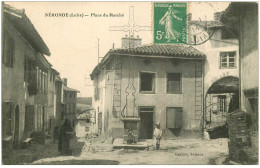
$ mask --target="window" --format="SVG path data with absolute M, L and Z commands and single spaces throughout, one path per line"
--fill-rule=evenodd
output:
M 41 73 L 42 74 L 40 69 L 39 71 L 38 69 L 38 88 L 41 93 L 41 75 L 42 77 Z
M 169 128 L 181 128 L 182 126 L 182 107 L 167 107 L 166 110 L 166 127 Z
M 168 73 L 167 76 L 167 93 L 176 94 L 178 94 L 182 93 L 181 80 L 181 74 L 177 73 Z
M 94 97 L 95 101 L 99 100 L 100 96 L 99 92 L 100 94 L 99 89 L 98 87 L 95 87 L 94 93 Z
M 149 73 L 141 72 L 140 75 L 140 92 L 147 93 L 155 93 L 155 73 Z
M 236 68 L 236 62 L 235 64 L 236 57 L 236 53 L 234 52 L 221 52 L 220 55 L 220 68 Z
M 226 112 L 226 96 L 224 95 L 220 95 L 218 96 L 219 106 L 219 112 Z
M 37 105 L 37 130 L 40 130 L 41 129 L 42 121 L 42 108 L 40 104 L 38 107 Z
M 48 74 L 46 73 L 44 73 L 44 80 L 45 86 L 44 84 L 45 88 L 44 86 L 44 92 L 47 93 L 48 91 Z
M 34 113 L 34 106 L 32 105 L 26 105 L 25 110 L 25 118 L 24 131 L 28 133 L 29 132 L 34 130 L 34 116 L 35 118 Z
M 66 113 L 68 114 L 70 109 L 69 104 L 67 104 L 66 107 Z
M 45 76 L 43 71 L 41 71 L 41 91 L 44 92 L 44 86 L 45 88 L 44 81 L 44 76 Z
M 73 107 L 73 111 L 76 112 L 76 104 L 74 102 Z
M 14 39 L 10 37 L 7 35 L 5 35 L 4 44 L 4 50 L 3 63 L 8 67 L 13 67 L 14 60 L 14 56 L 15 46 Z
M 90 118 L 87 118 L 86 121 L 86 123 L 90 123 Z
M 70 104 L 70 112 L 73 113 L 74 113 L 73 106 L 73 104 Z
M 89 132 L 89 127 L 85 127 L 85 132 Z

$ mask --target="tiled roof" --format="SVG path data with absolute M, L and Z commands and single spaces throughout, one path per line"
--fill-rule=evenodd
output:
M 147 57 L 167 58 L 171 57 L 169 58 L 188 59 L 203 59 L 205 58 L 205 54 L 199 51 L 193 47 L 192 46 L 184 45 L 173 45 L 167 44 L 169 45 L 163 45 L 154 44 L 150 45 L 138 47 L 126 49 L 111 49 L 104 57 L 101 61 L 94 69 L 90 75 L 91 79 L 99 72 L 99 67 L 101 67 L 110 59 L 111 55 L 126 55 Z
M 158 45 L 152 44 L 154 45 L 143 46 L 134 48 L 126 49 L 117 49 L 109 51 L 112 53 L 125 54 L 145 55 L 147 55 L 148 58 L 150 56 L 148 55 L 157 56 L 162 56 L 160 57 L 169 56 L 175 57 L 177 56 L 181 58 L 191 57 L 192 58 L 204 58 L 205 54 L 197 50 L 191 46 L 181 45 Z
M 79 91 L 75 89 L 67 87 L 68 86 L 63 86 L 63 88 L 65 91 L 69 91 L 78 92 L 79 94 Z
M 17 9 L 11 6 L 4 3 L 3 6 L 3 12 L 4 18 L 7 18 L 13 25 L 23 36 L 32 46 L 42 53 L 46 55 L 50 56 L 51 54 L 48 47 L 47 46 L 40 35 L 39 34 L 30 20 L 26 15 L 24 9 L 22 10 Z
M 96 111 L 92 108 L 90 109 L 88 109 L 84 111 L 75 118 L 80 119 L 90 119 L 91 117 L 91 113 L 94 113 Z
M 204 27 L 221 27 L 224 25 L 219 21 L 197 21 L 193 20 L 195 21 L 190 21 L 189 25 L 190 24 L 193 24 Z

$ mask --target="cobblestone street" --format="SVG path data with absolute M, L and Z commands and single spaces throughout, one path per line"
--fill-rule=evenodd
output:
M 61 156 L 41 159 L 33 162 L 30 164 L 40 164 L 55 165 L 60 164 L 64 165 L 69 164 L 80 165 L 78 164 L 89 165 L 98 164 L 102 165 L 109 164 L 138 164 L 136 165 L 148 164 L 152 165 L 159 164 L 204 164 L 222 164 L 227 159 L 228 155 L 227 139 L 218 139 L 209 141 L 205 141 L 198 139 L 192 139 L 188 140 L 162 140 L 161 145 L 161 149 L 158 151 L 153 149 L 152 140 L 148 140 L 149 149 L 145 150 L 121 149 L 113 150 L 112 145 L 108 139 L 107 141 L 101 140 L 94 141 L 86 140 L 81 152 L 80 156 Z M 160 159 L 157 157 L 160 156 Z

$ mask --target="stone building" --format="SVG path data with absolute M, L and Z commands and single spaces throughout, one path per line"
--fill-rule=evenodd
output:
M 202 122 L 202 106 L 203 100 L 202 93 L 203 84 L 202 80 L 203 76 L 203 67 L 205 55 L 194 48 L 190 46 L 180 45 L 157 45 L 141 46 L 141 38 L 122 38 L 122 49 L 111 49 L 104 57 L 100 63 L 96 66 L 91 75 L 93 81 L 95 92 L 94 98 L 92 104 L 96 111 L 96 132 L 102 133 L 115 138 L 126 136 L 127 128 L 134 130 L 134 134 L 140 139 L 151 139 L 155 123 L 160 122 L 163 133 L 163 137 L 168 138 L 177 136 L 188 137 L 200 137 L 201 126 Z M 123 40 L 132 40 L 136 47 L 128 49 L 125 45 L 129 45 Z
M 230 28 L 221 23 L 220 18 L 223 12 L 216 12 L 214 15 L 214 20 L 210 21 L 197 21 L 191 20 L 191 25 L 196 25 L 197 30 L 199 26 L 202 31 L 207 31 L 210 37 L 206 41 L 201 44 L 193 46 L 198 50 L 204 52 L 206 56 L 204 67 L 204 84 L 205 112 L 205 127 L 218 126 L 225 123 L 227 113 L 235 110 L 239 108 L 239 101 L 238 97 L 239 93 L 239 47 L 238 38 L 230 29 Z M 218 123 L 219 120 L 223 122 Z M 190 20 L 192 17 L 190 14 Z
M 31 22 L 27 17 L 24 10 L 19 10 L 5 4 L 3 4 L 2 37 L 3 41 L 2 46 L 2 132 L 3 152 L 6 148 L 9 152 L 12 148 L 19 148 L 21 142 L 24 138 L 28 137 L 31 132 L 38 129 L 41 130 L 44 128 L 44 116 L 47 105 L 47 69 L 50 65 L 44 58 L 43 54 L 50 56 L 49 48 L 48 48 L 36 30 Z
M 252 144 L 253 149 L 258 153 L 258 124 L 258 88 L 259 75 L 258 73 L 259 67 L 258 36 L 258 4 L 254 2 L 246 2 L 248 3 L 240 2 L 232 2 L 229 6 L 225 11 L 221 19 L 226 26 L 230 27 L 233 32 L 238 36 L 239 42 L 240 53 L 239 58 L 239 63 L 240 71 L 239 69 L 240 83 L 240 109 L 250 116 L 249 129 L 249 133 Z
M 71 88 L 70 89 L 67 85 L 67 78 L 63 78 L 64 85 L 63 88 L 63 94 L 64 112 L 64 118 L 68 119 L 72 127 L 74 128 L 76 124 L 76 111 L 77 97 L 77 93 L 79 93 L 79 91 L 75 89 Z
M 55 127 L 59 125 L 62 119 L 61 118 L 62 109 L 61 105 L 62 101 L 61 102 L 62 86 L 63 82 L 60 77 L 60 73 L 56 70 L 52 68 L 49 69 L 48 82 L 48 108 L 47 121 L 48 119 L 47 126 L 47 132 L 51 135 L 53 136 L 53 134 Z

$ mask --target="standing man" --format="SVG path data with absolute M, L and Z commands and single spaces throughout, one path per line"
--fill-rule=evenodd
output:
M 154 131 L 154 142 L 157 150 L 159 150 L 160 146 L 160 141 L 162 133 L 162 131 L 160 129 L 160 124 L 158 121 L 155 125 L 156 127 Z

